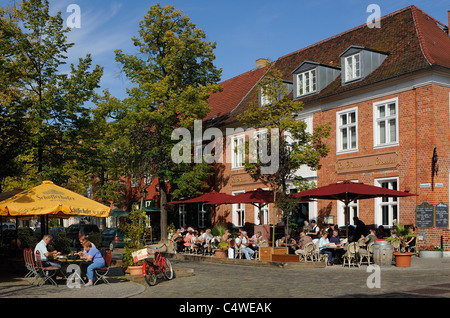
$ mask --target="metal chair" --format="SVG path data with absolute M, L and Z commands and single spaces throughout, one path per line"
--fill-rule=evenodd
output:
M 42 279 L 42 282 L 38 285 L 40 286 L 44 285 L 46 281 L 50 281 L 53 285 L 58 286 L 57 284 L 53 279 L 53 277 L 60 268 L 55 266 L 45 266 L 44 268 L 41 258 L 40 252 L 37 250 L 35 253 L 36 256 L 37 270 Z
M 100 281 L 102 281 L 107 284 L 109 284 L 109 281 L 104 277 L 108 274 L 112 259 L 112 254 L 111 250 L 107 250 L 105 256 L 104 255 L 105 263 L 105 267 L 96 269 L 94 269 L 94 273 L 97 278 L 97 279 L 94 284 L 95 285 Z
M 26 268 L 30 271 L 25 275 L 24 279 L 25 278 L 29 278 L 31 277 L 34 279 L 29 283 L 34 286 L 35 281 L 39 280 L 41 277 L 36 266 L 35 265 L 33 258 L 33 252 L 30 248 L 25 248 L 24 251 L 24 259 Z

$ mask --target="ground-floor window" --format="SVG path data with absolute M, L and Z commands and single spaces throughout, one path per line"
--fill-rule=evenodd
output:
M 206 226 L 206 213 L 207 215 L 206 206 L 203 204 L 199 204 L 198 207 L 198 228 L 205 228 Z
M 337 206 L 337 212 L 338 210 L 337 218 L 337 222 L 338 226 L 344 226 L 346 225 L 345 218 L 345 205 L 342 201 L 338 201 Z M 358 214 L 359 209 L 358 205 L 358 201 L 357 200 L 352 202 L 349 205 L 349 221 L 348 225 L 355 225 L 353 219 L 355 217 L 359 217 L 359 212 Z M 350 180 L 353 182 L 358 182 L 358 180 Z
M 346 225 L 345 218 L 345 206 L 343 202 L 339 201 L 338 201 L 337 205 L 338 209 L 337 222 L 338 220 L 338 226 L 344 226 Z M 353 217 L 359 217 L 358 210 L 358 201 L 355 201 L 349 204 L 349 225 L 354 225 Z
M 179 207 L 179 223 L 180 227 L 186 224 L 186 205 L 184 204 L 180 204 Z
M 270 205 L 266 204 L 265 205 L 261 207 L 261 213 L 259 207 L 255 207 L 254 210 L 255 217 L 254 224 L 257 225 L 265 224 L 269 224 L 269 206 Z
M 385 198 L 375 198 L 375 220 L 378 225 L 382 225 L 386 227 L 392 227 L 394 224 L 394 220 L 398 221 L 398 198 L 389 197 Z M 375 179 L 375 186 L 396 190 L 400 189 L 398 188 L 398 177 L 391 178 Z
M 245 224 L 245 204 L 242 203 L 232 204 L 232 221 L 235 227 L 243 227 Z M 244 191 L 235 191 L 231 193 L 235 195 L 246 192 Z

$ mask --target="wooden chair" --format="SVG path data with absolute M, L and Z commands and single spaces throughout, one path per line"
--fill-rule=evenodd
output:
M 109 284 L 109 281 L 104 277 L 108 274 L 112 260 L 112 254 L 111 250 L 107 250 L 105 256 L 104 255 L 105 263 L 105 267 L 96 269 L 94 269 L 94 273 L 97 278 L 97 279 L 94 284 L 95 285 L 100 281 L 102 281 L 107 284 Z
M 300 252 L 299 257 L 300 255 L 300 260 L 305 260 L 303 261 L 307 262 L 309 258 L 312 261 L 314 261 L 315 257 L 315 245 L 313 242 L 309 242 L 311 243 L 306 244 L 305 248 Z
M 319 246 L 319 240 L 315 240 L 317 241 L 314 244 L 314 255 L 315 261 L 319 261 L 321 260 L 321 256 Z
M 375 242 L 372 242 L 368 244 L 366 249 L 364 249 L 360 248 L 358 252 L 359 254 L 360 260 L 359 264 L 360 266 L 365 258 L 367 262 L 367 265 L 370 265 L 372 257 L 373 257 L 374 243 Z
M 60 268 L 55 266 L 48 266 L 44 267 L 41 258 L 40 252 L 37 250 L 35 254 L 36 256 L 37 270 L 42 279 L 42 282 L 38 285 L 40 286 L 44 285 L 46 281 L 50 281 L 54 286 L 57 286 L 57 284 L 53 279 L 53 277 Z
M 241 245 L 235 244 L 234 248 L 235 250 L 235 259 L 242 259 L 242 257 L 243 253 L 241 249 Z
M 253 258 L 254 256 L 254 260 L 259 260 L 259 247 L 253 250 L 255 251 Z
M 361 238 L 357 241 L 358 243 L 358 245 L 359 247 L 364 246 L 365 242 L 365 238 Z
M 357 242 L 353 242 L 349 244 L 346 252 L 343 256 L 343 266 L 345 266 L 347 260 L 349 268 L 351 264 L 360 266 L 360 265 L 357 261 L 357 257 L 359 249 L 359 246 Z

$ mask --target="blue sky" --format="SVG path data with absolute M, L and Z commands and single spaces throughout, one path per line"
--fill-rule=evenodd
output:
M 62 11 L 62 16 L 66 21 L 73 12 L 67 12 L 67 7 L 71 4 L 77 4 L 81 11 L 81 28 L 74 28 L 69 34 L 69 40 L 76 45 L 69 51 L 69 62 L 76 63 L 77 59 L 91 53 L 94 63 L 104 67 L 104 75 L 101 83 L 102 89 L 108 88 L 113 95 L 120 98 L 125 97 L 125 89 L 129 84 L 120 71 L 120 65 L 114 61 L 114 49 L 120 49 L 128 53 L 136 52 L 130 38 L 138 33 L 138 21 L 144 17 L 151 6 L 159 2 L 162 5 L 172 4 L 190 17 L 191 21 L 206 32 L 207 39 L 217 42 L 215 66 L 222 69 L 222 80 L 226 80 L 254 68 L 256 59 L 267 58 L 272 60 L 347 30 L 365 23 L 372 12 L 366 12 L 369 4 L 377 4 L 380 8 L 382 16 L 413 4 L 443 23 L 448 24 L 447 12 L 450 8 L 450 2 L 446 0 L 385 1 L 369 0 L 318 0 L 312 1 L 290 0 L 175 0 L 169 1 L 130 0 L 50 0 L 51 11 Z M 0 4 L 4 5 L 10 0 L 0 0 Z

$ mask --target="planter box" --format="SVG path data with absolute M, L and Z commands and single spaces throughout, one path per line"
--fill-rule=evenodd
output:
M 419 253 L 419 257 L 422 258 L 442 258 L 443 256 L 443 251 L 420 251 Z
M 288 254 L 288 250 L 287 247 L 260 247 L 259 250 L 259 259 L 262 261 L 272 261 L 272 256 L 273 254 L 278 255 L 284 255 Z
M 284 255 L 278 254 L 272 254 L 272 261 L 281 262 L 299 262 L 299 255 L 287 254 L 282 254 Z

